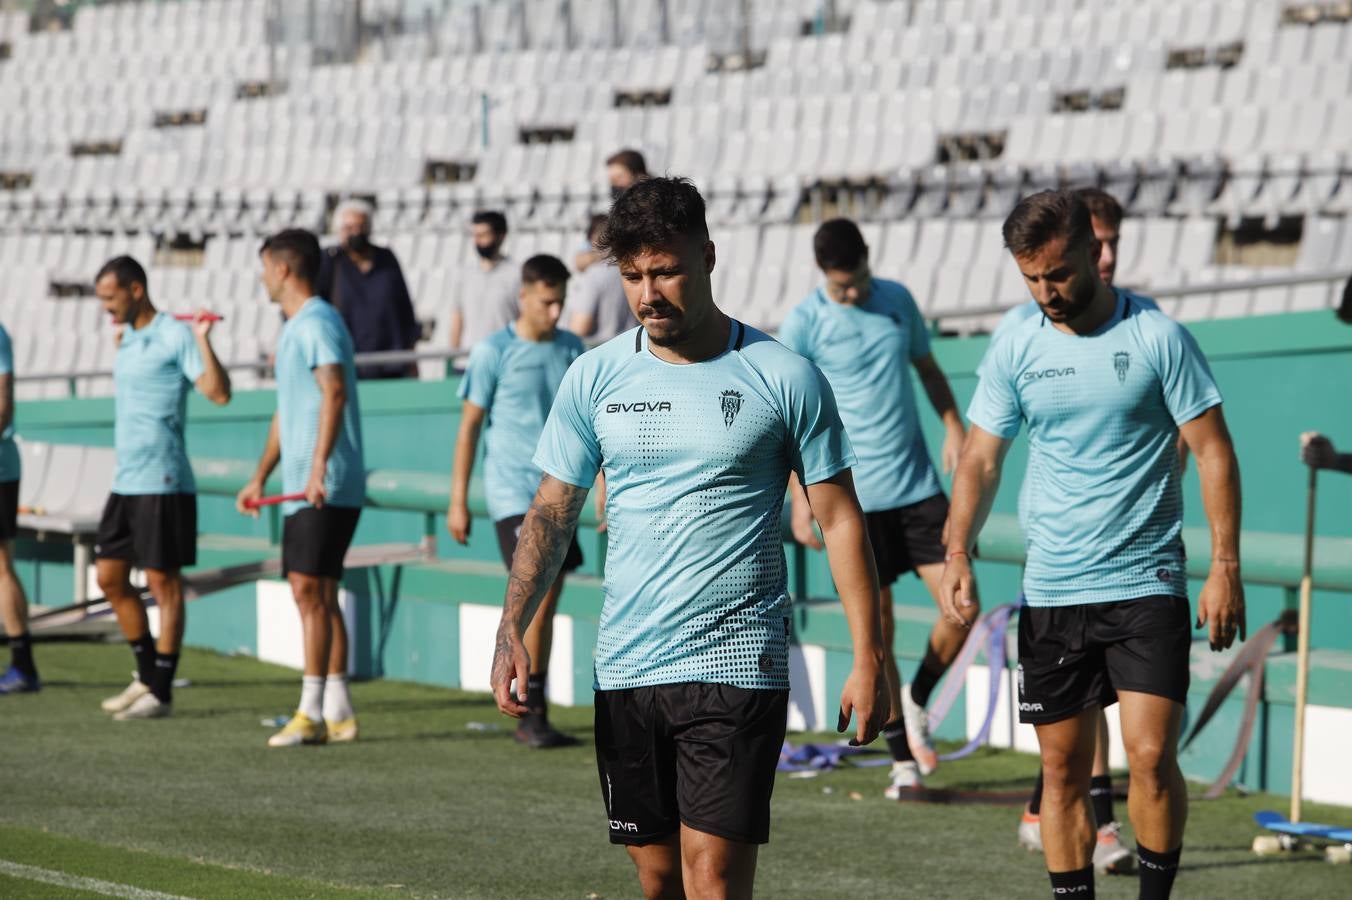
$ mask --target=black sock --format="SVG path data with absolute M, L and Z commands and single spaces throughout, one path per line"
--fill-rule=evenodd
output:
M 1090 795 L 1094 814 L 1096 821 L 1096 827 L 1101 828 L 1115 820 L 1111 776 L 1107 775 L 1091 777 Z
M 917 670 L 914 678 L 909 687 L 912 699 L 920 706 L 927 706 L 933 689 L 943 674 L 943 670 L 928 652 Z
M 1181 854 L 1181 846 L 1171 852 L 1159 853 L 1148 849 L 1138 843 L 1137 847 L 1139 863 L 1139 900 L 1166 900 L 1170 896 L 1178 868 Z
M 1092 865 L 1079 870 L 1068 872 L 1049 872 L 1052 888 L 1052 895 L 1055 900 L 1094 900 L 1095 893 L 1094 878 L 1094 871 Z
M 528 715 L 542 720 L 547 719 L 546 681 L 547 675 L 542 673 L 528 676 L 526 706 Z
M 897 762 L 913 761 L 913 756 L 907 739 L 904 721 L 901 717 L 885 725 L 881 731 L 892 754 L 893 760 Z
M 11 651 L 11 665 L 26 676 L 33 679 L 37 675 L 33 660 L 31 635 L 27 632 L 19 636 L 10 636 L 8 639 Z
M 163 703 L 172 703 L 172 687 L 180 654 L 157 654 L 155 668 L 150 685 L 152 693 Z
M 136 660 L 137 674 L 139 681 L 148 687 L 153 686 L 155 670 L 156 651 L 154 639 L 147 634 L 140 638 L 129 642 Z
M 1033 815 L 1040 815 L 1040 805 L 1042 797 L 1044 784 L 1043 774 L 1040 768 L 1037 777 L 1029 803 L 1029 813 Z

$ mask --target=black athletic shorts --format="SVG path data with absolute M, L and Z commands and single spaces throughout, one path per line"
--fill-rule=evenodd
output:
M 517 544 L 521 527 L 524 521 L 524 514 L 505 518 L 494 523 L 501 555 L 505 565 L 510 572 L 513 557 Z M 574 571 L 582 566 L 584 561 L 581 549 L 574 532 L 560 572 L 568 573 Z
M 1184 704 L 1190 682 L 1191 612 L 1187 598 L 1162 595 L 1123 601 L 1060 607 L 1024 607 L 1020 612 L 1018 640 L 1018 678 L 1020 722 L 1042 725 L 1070 718 L 1093 707 L 1106 707 L 1116 702 L 1119 689 L 1161 696 Z
M 945 549 L 942 538 L 943 527 L 949 511 L 949 501 L 942 492 L 924 500 L 905 506 L 865 514 L 866 526 L 874 554 L 880 585 L 884 587 L 891 585 L 903 574 L 920 566 L 945 561 Z
M 196 564 L 197 517 L 196 495 L 191 493 L 128 495 L 112 493 L 106 502 L 95 538 L 94 554 L 96 559 L 115 559 L 128 562 L 139 568 L 171 572 Z
M 353 538 L 361 511 L 361 507 L 346 507 L 327 505 L 320 508 L 308 506 L 285 517 L 283 524 L 282 555 L 282 576 L 293 572 L 325 578 L 341 579 L 344 571 L 344 560 Z
M 19 480 L 0 482 L 0 541 L 7 541 L 12 540 L 16 537 L 17 531 L 18 498 L 19 494 Z
M 606 805 L 611 843 L 641 845 L 657 842 L 679 831 L 680 824 L 733 841 L 757 844 L 768 843 L 771 798 L 778 761 L 786 731 L 788 691 L 750 690 L 720 684 L 688 682 L 595 693 L 595 739 L 601 790 Z

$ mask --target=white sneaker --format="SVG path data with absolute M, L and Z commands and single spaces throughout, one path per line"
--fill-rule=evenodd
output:
M 923 788 L 923 784 L 920 769 L 915 761 L 894 761 L 890 770 L 891 784 L 884 790 L 884 795 L 887 799 L 894 800 L 900 799 L 904 792 L 919 790 Z
M 928 776 L 936 770 L 940 763 L 930 735 L 927 710 L 912 699 L 911 685 L 907 684 L 900 690 L 908 742 L 913 756 L 918 764 L 921 775 Z
M 126 710 L 142 697 L 150 693 L 149 687 L 141 682 L 138 677 L 134 677 L 128 687 L 118 694 L 102 701 L 101 706 L 102 710 L 109 713 L 119 713 Z
M 115 714 L 113 718 L 118 721 L 160 718 L 169 716 L 172 712 L 172 704 L 163 702 L 147 690 L 125 709 Z
M 1131 850 L 1124 845 L 1121 839 L 1121 825 L 1114 821 L 1106 824 L 1098 829 L 1092 860 L 1095 871 L 1100 874 L 1126 874 L 1134 870 L 1135 857 Z

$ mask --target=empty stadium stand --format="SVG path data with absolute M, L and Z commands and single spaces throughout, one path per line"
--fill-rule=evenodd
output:
M 721 248 L 717 292 L 730 312 L 769 329 L 815 284 L 809 245 L 814 222 L 837 211 L 863 220 L 878 270 L 909 282 L 927 315 L 963 330 L 982 329 L 1024 292 L 1001 247 L 997 225 L 1021 194 L 1047 186 L 1101 183 L 1127 203 L 1119 280 L 1149 290 L 1210 286 L 1165 303 L 1183 320 L 1326 308 L 1340 287 L 1331 274 L 1352 267 L 1352 26 L 1346 4 L 1292 4 L 1267 0 L 1138 0 L 856 0 L 729 3 L 718 0 L 519 0 L 362 4 L 357 43 L 344 51 L 294 4 L 249 0 L 83 4 L 65 28 L 37 30 L 26 12 L 0 14 L 0 261 L 12 275 L 0 298 L 0 319 L 18 335 L 19 373 L 68 376 L 21 383 L 22 398 L 105 394 L 111 336 L 87 283 L 102 259 L 125 249 L 151 265 L 152 295 L 173 312 L 207 303 L 226 314 L 217 342 L 224 360 L 251 365 L 266 357 L 279 321 L 265 306 L 254 272 L 258 235 L 292 223 L 321 230 L 336 198 L 359 193 L 377 201 L 377 241 L 391 243 L 402 260 L 420 316 L 435 325 L 430 346 L 444 347 L 446 310 L 470 258 L 464 226 L 477 207 L 506 209 L 513 230 L 506 249 L 517 258 L 543 250 L 570 258 L 590 214 L 609 202 L 601 160 L 621 145 L 641 148 L 655 170 L 689 175 L 704 189 Z M 1299 236 L 1299 247 L 1263 266 L 1222 264 L 1215 249 L 1222 235 L 1249 221 Z M 1251 288 L 1252 278 L 1329 272 L 1325 280 Z M 358 6 L 330 0 L 314 4 L 327 28 Z

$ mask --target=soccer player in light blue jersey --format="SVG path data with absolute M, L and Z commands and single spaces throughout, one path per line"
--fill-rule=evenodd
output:
M 554 256 L 536 255 L 521 266 L 520 313 L 515 321 L 476 344 L 460 386 L 462 409 L 454 460 L 447 526 L 452 538 L 462 545 L 468 542 L 472 522 L 468 502 L 469 484 L 481 433 L 486 427 L 484 480 L 490 517 L 494 520 L 501 555 L 510 572 L 520 530 L 543 473 L 530 461 L 565 371 L 585 351 L 581 338 L 557 326 L 567 296 L 569 273 L 565 264 Z M 516 731 L 516 739 L 529 747 L 543 749 L 575 745 L 578 740 L 551 727 L 547 715 L 547 676 L 552 640 L 552 622 L 565 574 L 583 565 L 582 551 L 574 536 L 560 572 L 547 593 L 523 639 L 531 660 L 526 703 L 528 710 Z
M 600 246 L 619 266 L 638 327 L 583 355 L 565 374 L 534 459 L 543 476 L 514 553 L 491 679 L 498 707 L 519 717 L 531 662 L 521 636 L 561 569 L 588 487 L 604 471 L 609 545 L 595 662 L 596 753 L 611 842 L 627 846 L 646 897 L 746 897 L 752 894 L 758 845 L 768 841 L 770 797 L 786 725 L 791 617 L 780 523 L 785 489 L 791 470 L 803 483 L 822 530 L 854 645 L 854 663 L 841 697 L 840 731 L 857 714 L 856 743 L 874 739 L 887 713 L 877 580 L 849 470 L 855 461 L 828 383 L 813 364 L 723 313 L 713 300 L 710 276 L 716 259 L 698 190 L 682 178 L 654 178 L 632 185 L 615 203 Z
M 197 513 L 195 482 L 186 449 L 186 401 L 193 386 L 213 403 L 225 405 L 231 399 L 230 379 L 210 346 L 211 318 L 201 314 L 190 326 L 156 310 L 150 298 L 146 273 L 138 261 L 123 255 L 107 262 L 95 276 L 95 292 L 120 332 L 114 368 L 116 468 L 111 493 L 103 511 L 95 539 L 96 579 L 136 657 L 136 677 L 124 691 L 103 701 L 102 708 L 119 720 L 159 718 L 172 712 L 172 690 L 185 624 L 181 569 L 196 563 Z M 159 639 L 151 637 L 145 605 L 129 579 L 133 566 L 142 569 L 159 611 Z
M 40 679 L 33 658 L 31 636 L 28 631 L 28 603 L 24 589 L 13 568 L 13 541 L 16 536 L 21 462 L 14 438 L 14 364 L 11 338 L 6 329 L 0 325 L 0 622 L 8 639 L 12 663 L 0 678 L 0 695 L 35 692 L 40 689 Z
M 1019 618 L 1019 719 L 1037 727 L 1045 785 L 1041 811 L 1042 839 L 1054 896 L 1093 896 L 1093 831 L 1088 794 L 1099 711 L 1118 702 L 1132 781 L 1128 808 L 1138 844 L 1141 898 L 1169 897 L 1181 852 L 1188 797 L 1175 754 L 1189 679 L 1190 615 L 1181 539 L 1182 500 L 1176 446 L 1180 431 L 1195 455 L 1211 534 L 1212 564 L 1198 601 L 1198 625 L 1210 623 L 1210 646 L 1217 651 L 1244 637 L 1245 619 L 1237 542 L 1240 528 L 1238 467 L 1221 408 L 1221 396 L 1199 347 L 1183 327 L 1103 283 L 1096 266 L 1101 244 L 1094 239 L 1088 206 L 1072 191 L 1046 191 L 1022 200 L 1004 224 L 1004 240 L 1044 315 L 1021 323 L 993 348 L 967 415 L 972 425 L 955 478 L 942 597 L 945 614 L 957 624 L 972 621 L 970 552 L 996 493 L 1004 452 L 1023 424 L 1030 433 L 1029 487 L 1020 511 L 1027 552 L 1023 589 L 1029 606 Z
M 1106 714 L 1101 712 L 1098 723 L 1090 792 L 1097 832 L 1093 861 L 1096 872 L 1103 874 L 1126 874 L 1134 868 L 1134 856 L 1121 839 L 1121 828 L 1115 816 L 1109 757 L 1110 737 Z M 1099 275 L 1104 284 L 1112 287 L 1116 273 L 1120 227 L 1125 212 L 1113 196 L 1096 188 L 1081 188 L 1076 192 L 1089 209 L 1094 238 L 1101 245 L 1097 266 Z M 1017 832 L 1019 843 L 1033 852 L 1043 852 L 1039 817 L 1043 783 L 1040 769 L 1030 800 L 1021 817 Z M 1037 300 L 1029 300 L 1006 313 L 991 337 L 990 346 L 1022 322 L 1043 314 Z M 1153 299 L 1117 288 L 1118 292 L 1143 309 L 1159 309 Z M 1179 436 L 1180 466 L 1186 458 L 1186 442 Z M 1022 486 L 1026 491 L 1033 483 L 1026 478 Z
M 955 466 L 966 433 L 947 379 L 931 353 L 927 327 L 909 290 L 899 283 L 875 277 L 870 270 L 868 248 L 858 227 L 846 218 L 824 222 L 814 235 L 814 254 L 825 283 L 790 312 L 778 331 L 779 341 L 820 367 L 832 386 L 843 421 L 860 461 L 853 472 L 882 589 L 882 618 L 892 717 L 882 731 L 894 759 L 886 796 L 896 800 L 903 790 L 917 788 L 939 762 L 930 736 L 925 708 L 933 688 L 963 647 L 968 631 L 940 617 L 931 630 L 927 650 L 912 681 L 904 686 L 894 657 L 893 583 L 907 572 L 914 572 L 937 602 L 944 557 L 942 532 L 949 506 L 922 435 L 911 371 L 912 367 L 946 430 L 941 456 L 946 474 Z M 792 485 L 793 533 L 800 543 L 820 549 L 806 495 L 796 483 Z
M 268 739 L 270 747 L 355 741 L 359 730 L 347 683 L 348 637 L 338 598 L 345 557 L 353 539 L 365 497 L 365 473 L 353 343 L 342 316 L 326 299 L 316 296 L 313 288 L 321 266 L 321 251 L 314 233 L 290 228 L 267 238 L 260 251 L 263 283 L 271 300 L 279 305 L 287 320 L 278 338 L 275 367 L 278 405 L 256 473 L 236 497 L 239 512 L 258 516 L 254 502 L 261 498 L 269 474 L 281 464 L 283 494 L 305 497 L 283 503 L 282 572 L 290 584 L 302 621 L 304 668 L 300 705 L 286 725 Z

